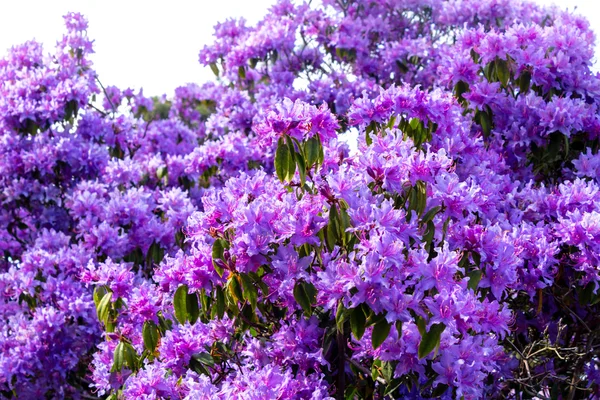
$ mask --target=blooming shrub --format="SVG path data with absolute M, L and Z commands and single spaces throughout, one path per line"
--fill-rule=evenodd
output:
M 12 48 L 0 64 L 0 250 L 0 394 L 1 398 L 218 399 L 550 398 L 555 400 L 600 397 L 600 154 L 600 77 L 591 71 L 594 37 L 584 17 L 515 0 L 325 0 L 309 3 L 281 0 L 256 27 L 234 19 L 215 26 L 215 42 L 200 51 L 200 62 L 215 72 L 215 82 L 179 87 L 172 97 L 146 97 L 143 93 L 101 84 L 88 57 L 93 51 L 86 20 L 78 13 L 65 16 L 67 33 L 49 56 L 33 41 Z

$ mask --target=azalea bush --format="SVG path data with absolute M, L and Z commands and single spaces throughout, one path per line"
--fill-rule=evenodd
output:
M 0 62 L 0 397 L 8 399 L 360 399 L 441 398 L 576 399 L 600 397 L 600 76 L 592 71 L 594 35 L 583 16 L 518 0 L 326 0 L 305 3 L 280 0 L 255 27 L 237 19 L 216 25 L 213 43 L 200 51 L 199 61 L 216 74 L 213 82 L 181 86 L 172 95 L 155 97 L 102 83 L 89 58 L 94 50 L 83 15 L 65 15 L 66 34 L 49 54 L 35 41 L 13 47 Z

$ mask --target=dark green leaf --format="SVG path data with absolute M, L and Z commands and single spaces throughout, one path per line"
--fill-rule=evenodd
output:
M 144 323 L 143 328 L 142 334 L 143 334 L 144 347 L 151 352 L 155 351 L 160 337 L 160 333 L 158 328 L 156 324 L 151 320 L 149 320 Z
M 417 315 L 415 319 L 415 323 L 417 326 L 418 330 L 422 337 L 426 332 L 426 326 L 425 321 L 422 317 L 418 316 Z
M 214 360 L 212 356 L 208 353 L 204 352 L 200 353 L 192 354 L 192 358 L 198 362 L 210 367 L 214 366 Z
M 97 309 L 100 302 L 104 296 L 108 291 L 106 287 L 104 286 L 98 286 L 94 288 L 93 296 L 94 302 Z
M 454 88 L 454 91 L 455 95 L 459 101 L 459 102 L 464 103 L 466 102 L 466 99 L 463 97 L 464 93 L 468 92 L 470 90 L 469 85 L 469 84 L 461 80 L 461 81 L 457 82 Z
M 482 271 L 480 270 L 472 270 L 468 275 L 469 279 L 468 286 L 469 289 L 476 290 L 482 277 Z
M 343 327 L 346 320 L 349 316 L 349 312 L 344 306 L 342 301 L 340 300 L 338 303 L 338 307 L 336 313 L 336 325 L 337 329 L 339 332 L 343 332 Z
M 225 307 L 225 297 L 223 291 L 221 287 L 217 286 L 216 289 L 216 313 L 219 319 L 222 319 L 224 315 Z
M 239 279 L 236 275 L 232 275 L 228 282 L 228 288 L 231 295 L 233 299 L 236 303 L 238 302 L 242 302 L 244 298 L 242 290 Z
M 381 376 L 382 369 L 382 361 L 378 359 L 375 359 L 372 364 L 371 369 L 371 376 L 374 381 L 378 380 L 376 379 Z
M 187 305 L 188 289 L 187 285 L 181 285 L 176 291 L 173 299 L 174 313 L 176 318 L 181 324 L 185 324 L 188 315 L 187 310 Z
M 316 299 L 316 290 L 312 284 L 304 282 L 298 281 L 293 290 L 293 294 L 295 299 L 304 311 L 307 316 L 311 314 L 312 310 L 312 305 Z
M 290 136 L 286 135 L 285 137 L 290 156 L 288 159 L 287 173 L 286 180 L 288 181 L 292 181 L 294 177 L 296 169 L 296 153 L 294 145 Z
M 295 159 L 298 167 L 298 171 L 300 176 L 300 182 L 302 186 L 303 186 L 306 180 L 306 166 L 304 158 L 301 154 L 297 152 L 295 155 Z
M 310 168 L 318 161 L 320 144 L 318 139 L 316 135 L 307 140 L 304 145 L 306 157 L 306 162 L 308 167 Z
M 337 206 L 335 204 L 331 204 L 329 212 L 329 219 L 328 230 L 331 230 L 331 234 L 335 240 L 335 241 L 339 240 L 341 231 L 340 224 L 340 218 L 337 210 Z
M 223 256 L 224 252 L 228 245 L 227 241 L 223 239 L 216 239 L 213 245 L 212 250 L 212 258 L 213 266 L 221 278 L 224 271 L 216 262 L 218 260 L 223 260 Z
M 328 225 L 324 228 L 325 232 L 325 239 L 328 250 L 332 251 L 334 249 L 336 242 L 336 229 L 330 225 Z
M 107 292 L 102 298 L 98 305 L 97 309 L 97 313 L 98 319 L 106 324 L 107 325 L 110 308 L 112 296 L 112 292 Z
M 389 382 L 392 379 L 394 371 L 394 367 L 391 361 L 383 361 L 382 364 L 382 374 L 385 380 Z
M 422 339 L 418 349 L 418 357 L 422 358 L 426 356 L 438 346 L 440 342 L 441 333 L 444 331 L 446 326 L 444 324 L 438 323 L 439 324 L 434 324 L 430 327 L 429 331 L 422 335 Z
M 476 111 L 475 118 L 476 122 L 479 123 L 482 128 L 485 137 L 488 137 L 490 135 L 492 127 L 492 121 L 490 115 L 485 111 Z
M 395 323 L 396 331 L 397 329 L 398 338 L 399 340 L 402 336 L 402 329 L 403 325 L 402 321 L 396 321 Z
M 214 74 L 218 77 L 219 75 L 219 70 L 217 65 L 215 64 L 217 63 L 211 63 L 210 66 L 211 69 Z
M 318 165 L 322 165 L 324 161 L 324 151 L 320 136 L 318 135 L 314 135 L 317 137 L 319 146 L 318 145 L 319 154 L 318 159 L 317 161 Z
M 384 319 L 375 324 L 372 334 L 372 341 L 373 349 L 377 349 L 385 340 L 388 336 L 391 328 L 390 324 Z
M 138 357 L 137 353 L 131 344 L 122 342 L 119 343 L 123 345 L 123 365 L 128 367 L 132 371 L 136 371 L 138 368 Z
M 387 396 L 393 393 L 402 383 L 402 379 L 398 378 L 391 380 L 391 381 L 387 386 L 384 392 L 384 396 Z
M 199 319 L 200 312 L 197 293 L 193 292 L 187 294 L 186 302 L 186 306 L 187 316 L 189 320 L 192 325 Z
M 481 262 L 481 256 L 478 252 L 474 251 L 471 251 L 471 255 L 475 264 L 475 265 L 480 266 Z
M 449 386 L 445 384 L 438 384 L 432 392 L 432 397 L 437 398 L 442 396 L 448 390 Z
M 496 61 L 496 71 L 498 79 L 502 84 L 505 88 L 507 86 L 508 82 L 510 79 L 510 70 L 507 61 L 499 58 Z
M 366 317 L 364 312 L 361 306 L 359 306 L 351 310 L 350 319 L 350 324 L 351 330 L 356 339 L 360 340 L 365 332 L 366 324 Z
M 421 120 L 418 118 L 412 118 L 409 122 L 410 127 L 415 131 L 419 129 L 421 124 Z
M 113 354 L 113 364 L 111 368 L 111 372 L 116 372 L 121 371 L 124 364 L 124 344 L 123 342 L 119 342 L 119 343 L 116 347 Z
M 283 138 L 279 138 L 275 156 L 275 167 L 276 173 L 281 182 L 285 181 L 285 180 L 289 173 L 288 169 L 290 164 L 290 160 L 292 156 L 288 146 Z
M 581 304 L 586 305 L 590 304 L 592 302 L 592 298 L 594 294 L 595 284 L 594 282 L 589 282 L 584 288 L 580 290 L 579 295 L 579 300 Z
M 425 224 L 430 221 L 432 221 L 435 216 L 441 209 L 441 207 L 440 206 L 436 206 L 432 208 L 426 213 L 425 213 L 421 219 L 421 223 L 424 224 Z
M 256 309 L 258 296 L 258 292 L 251 279 L 248 275 L 244 274 L 240 274 L 243 290 L 243 295 L 244 299 L 250 303 L 253 310 Z
M 519 79 L 519 89 L 520 93 L 526 93 L 529 91 L 530 87 L 531 79 L 531 75 L 530 71 L 526 70 L 525 70 L 521 72 Z

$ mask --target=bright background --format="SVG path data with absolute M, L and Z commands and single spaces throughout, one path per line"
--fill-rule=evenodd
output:
M 131 87 L 137 89 L 143 86 L 145 95 L 171 94 L 176 87 L 189 82 L 203 83 L 213 77 L 211 70 L 198 64 L 198 52 L 202 46 L 211 42 L 214 24 L 230 17 L 244 17 L 249 23 L 256 23 L 276 0 L 188 0 L 152 1 L 128 0 L 18 0 L 10 1 L 4 0 L 0 17 L 0 56 L 11 46 L 34 38 L 43 43 L 47 51 L 51 50 L 64 31 L 62 16 L 69 11 L 79 11 L 88 18 L 90 25 L 88 32 L 90 37 L 95 40 L 95 54 L 93 60 L 103 85 L 115 85 L 121 88 Z M 600 32 L 600 2 L 593 0 L 535 0 L 541 4 L 555 4 L 561 7 L 572 9 L 576 6 L 578 12 L 588 17 L 596 32 Z

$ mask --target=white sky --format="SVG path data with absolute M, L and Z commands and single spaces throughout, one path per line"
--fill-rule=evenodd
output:
M 69 11 L 82 12 L 89 20 L 89 36 L 95 40 L 95 54 L 93 60 L 103 85 L 115 85 L 121 88 L 143 88 L 146 95 L 171 94 L 176 87 L 189 82 L 201 83 L 214 77 L 210 69 L 201 67 L 198 62 L 198 51 L 212 40 L 213 25 L 230 17 L 244 17 L 251 23 L 256 23 L 276 0 L 172 0 L 166 1 L 142 0 L 3 0 L 0 18 L 0 56 L 11 46 L 34 38 L 43 43 L 47 52 L 51 50 L 64 31 L 62 16 Z M 596 0 L 535 0 L 541 4 L 556 4 L 562 7 L 578 7 L 578 11 L 589 18 L 595 31 L 600 34 L 600 3 Z

